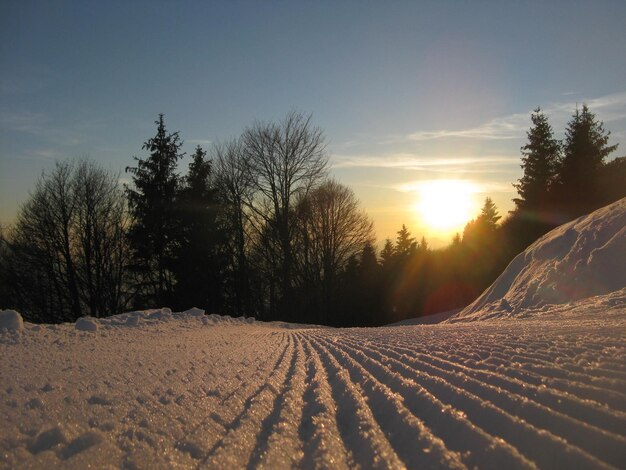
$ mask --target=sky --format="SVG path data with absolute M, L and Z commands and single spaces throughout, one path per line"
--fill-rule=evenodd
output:
M 404 222 L 415 237 L 425 236 L 434 247 L 448 243 L 454 234 L 435 230 L 424 221 L 417 209 L 422 185 L 441 179 L 461 180 L 475 189 L 467 196 L 474 217 L 486 196 L 492 197 L 502 215 L 512 209 L 515 190 L 511 184 L 521 177 L 520 147 L 524 144 L 532 110 L 541 105 L 560 139 L 566 125 L 577 104 L 586 103 L 611 132 L 610 144 L 620 144 L 611 158 L 626 155 L 626 1 L 476 1 L 372 2 L 332 1 L 116 2 L 76 1 L 35 2 L 3 0 L 0 4 L 0 223 L 10 224 L 41 172 L 52 168 L 58 159 L 89 156 L 127 181 L 124 168 L 133 163 L 132 156 L 143 157 L 142 143 L 154 135 L 157 115 L 164 112 L 167 129 L 180 132 L 186 152 L 237 136 L 256 120 L 281 120 L 290 109 L 312 114 L 313 122 L 325 131 L 331 176 L 352 188 L 375 224 L 377 239 L 393 238 Z

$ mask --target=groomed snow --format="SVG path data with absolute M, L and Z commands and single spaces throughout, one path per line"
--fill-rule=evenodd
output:
M 626 293 L 623 274 L 626 253 L 622 252 L 624 200 L 547 235 L 513 263 L 478 303 L 452 318 L 482 321 L 356 329 L 336 329 L 206 315 L 198 308 L 175 314 L 168 309 L 132 312 L 98 320 L 84 318 L 72 325 L 32 325 L 14 313 L 1 314 L 0 343 L 0 467 L 13 468 L 293 468 L 478 468 L 501 469 L 532 468 L 623 468 L 626 461 Z M 569 298 L 551 295 L 568 282 L 563 273 L 575 273 L 571 284 L 578 287 Z M 615 282 L 599 289 L 589 279 Z M 579 285 L 589 288 L 580 296 Z
M 626 460 L 626 309 L 621 297 L 617 305 L 579 304 L 580 314 L 596 308 L 592 315 L 551 315 L 549 320 L 534 319 L 344 330 L 251 322 L 246 320 L 161 312 L 135 312 L 100 321 L 97 331 L 79 331 L 72 325 L 42 326 L 25 323 L 24 330 L 0 332 L 0 466 L 8 468 L 84 468 L 88 465 L 136 468 L 195 467 L 222 468 L 348 467 L 441 468 L 620 468 Z

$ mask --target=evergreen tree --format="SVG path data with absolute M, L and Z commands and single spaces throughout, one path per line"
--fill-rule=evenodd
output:
M 381 263 L 383 267 L 387 267 L 391 264 L 395 251 L 393 243 L 390 239 L 386 239 L 384 246 L 380 253 Z
M 427 252 L 429 250 L 429 246 L 427 241 L 423 235 L 419 244 L 419 250 L 423 252 Z
M 178 132 L 167 133 L 162 113 L 157 121 L 157 134 L 144 143 L 141 149 L 149 151 L 149 156 L 145 159 L 134 157 L 137 167 L 127 167 L 126 171 L 132 174 L 132 187 L 126 187 L 132 224 L 129 230 L 129 241 L 133 254 L 131 267 L 136 276 L 135 288 L 139 297 L 136 302 L 156 304 L 160 306 L 167 305 L 171 300 L 175 281 L 172 270 L 176 254 L 179 225 L 176 200 L 181 178 L 176 172 L 178 160 L 184 155 L 180 150 L 182 145 Z
M 213 182 L 211 161 L 206 159 L 206 153 L 199 145 L 193 154 L 188 173 L 184 180 L 178 198 L 178 204 L 180 216 L 180 238 L 176 254 L 175 276 L 177 282 L 176 289 L 176 306 L 182 308 L 194 305 L 215 312 L 220 310 L 222 298 L 222 281 L 225 261 L 224 248 L 226 241 L 224 232 L 220 226 L 219 219 L 220 215 L 218 195 Z
M 495 231 L 497 227 L 497 222 L 502 218 L 498 214 L 498 212 L 495 204 L 490 197 L 487 197 L 481 210 L 481 212 L 477 219 L 478 222 L 482 228 L 488 231 Z
M 617 145 L 608 145 L 610 132 L 604 130 L 603 123 L 596 120 L 596 115 L 589 111 L 587 106 L 583 105 L 581 110 L 577 109 L 568 124 L 564 148 L 564 156 L 560 170 L 560 191 L 561 201 L 571 218 L 585 213 L 598 207 L 602 204 L 602 191 L 600 180 L 605 158 L 616 149 Z
M 554 180 L 560 157 L 560 142 L 553 137 L 553 132 L 546 116 L 538 106 L 530 117 L 533 125 L 527 133 L 528 142 L 525 146 L 521 147 L 523 176 L 515 186 L 520 197 L 514 200 L 518 210 L 538 211 L 544 209 L 548 201 L 550 185 Z
M 463 244 L 476 252 L 480 252 L 493 242 L 493 236 L 496 231 L 497 223 L 500 219 L 497 209 L 491 198 L 487 197 L 481 210 L 481 212 L 476 219 L 472 220 L 466 224 L 463 234 Z
M 396 240 L 395 253 L 398 257 L 403 258 L 407 258 L 415 252 L 417 248 L 417 244 L 415 238 L 411 237 L 410 233 L 403 223 L 401 230 L 397 232 L 398 235 Z
M 363 273 L 377 272 L 380 267 L 377 259 L 376 252 L 373 246 L 369 241 L 363 247 L 361 252 L 360 263 L 360 268 Z

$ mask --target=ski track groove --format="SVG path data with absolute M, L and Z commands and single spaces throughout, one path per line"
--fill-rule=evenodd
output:
M 295 350 L 287 380 L 283 385 L 281 392 L 276 396 L 272 413 L 263 420 L 260 433 L 258 434 L 254 451 L 247 465 L 247 469 L 264 468 L 270 469 L 281 468 L 292 468 L 302 457 L 303 453 L 300 442 L 297 438 L 298 432 L 298 425 L 302 418 L 302 392 L 304 385 L 304 354 L 300 338 L 296 335 L 292 335 L 295 345 Z
M 323 340 L 318 338 L 317 343 L 318 347 L 333 363 L 348 366 L 348 374 L 353 383 L 359 385 L 358 389 L 371 411 L 375 419 L 396 453 L 409 468 L 465 468 L 459 454 L 446 448 L 442 440 L 434 436 L 431 431 L 404 406 L 401 398 L 384 384 L 378 381 L 364 369 L 360 368 L 348 357 L 333 352 L 333 347 Z
M 303 414 L 302 421 L 299 426 L 299 437 L 304 443 L 304 454 L 299 466 L 306 468 L 324 468 L 347 469 L 356 467 L 351 453 L 345 446 L 340 433 L 336 417 L 336 404 L 333 400 L 329 381 L 316 353 L 311 347 L 307 338 L 302 334 L 303 342 L 307 356 L 306 385 L 303 395 Z M 308 459 L 304 459 L 304 455 L 309 455 Z
M 198 468 L 241 468 L 247 465 L 258 442 L 258 434 L 263 431 L 263 425 L 266 419 L 274 413 L 274 408 L 277 404 L 276 397 L 294 372 L 296 357 L 293 353 L 294 344 L 291 335 L 287 335 L 287 343 L 279 361 L 262 385 L 256 389 L 254 393 L 245 399 L 243 410 L 229 423 L 223 436 L 209 450 L 207 454 L 198 464 Z M 284 364 L 290 364 L 286 371 Z
M 475 423 L 470 421 L 464 412 L 442 401 L 421 384 L 390 369 L 382 363 L 366 355 L 364 351 L 353 349 L 342 344 L 338 341 L 334 343 L 336 347 L 344 350 L 344 360 L 349 361 L 358 358 L 360 363 L 378 377 L 396 389 L 400 389 L 403 400 L 413 413 L 431 423 L 444 440 L 454 446 L 461 446 L 458 450 L 469 467 L 473 468 L 480 463 L 489 467 L 498 468 L 506 467 L 519 468 L 533 468 L 534 464 L 523 456 L 512 446 L 504 441 L 493 436 L 486 432 Z M 382 357 L 383 362 L 389 359 Z
M 507 428 L 512 430 L 507 439 L 513 445 L 518 433 L 524 443 L 531 441 L 533 435 L 544 434 L 555 452 L 560 453 L 565 450 L 557 447 L 563 444 L 562 438 L 569 438 L 569 442 L 579 446 L 583 454 L 571 449 L 572 459 L 571 464 L 575 465 L 577 459 L 601 458 L 606 455 L 614 456 L 610 463 L 619 466 L 626 456 L 622 450 L 626 444 L 626 440 L 621 436 L 578 422 L 567 416 L 545 407 L 534 409 L 532 401 L 473 379 L 464 375 L 437 368 L 404 354 L 396 353 L 389 349 L 374 350 L 370 349 L 355 350 L 355 355 L 369 355 L 377 356 L 378 360 L 392 360 L 399 373 L 411 378 L 413 372 L 413 379 L 428 389 L 436 396 L 465 396 L 461 403 L 489 403 L 486 409 L 492 411 L 489 418 L 481 419 L 475 424 L 489 430 L 489 425 L 494 423 L 499 417 L 506 417 L 509 421 Z M 536 453 L 536 448 L 531 445 L 525 447 L 525 453 L 535 460 L 545 456 Z M 544 460 L 539 463 L 542 468 L 547 466 L 551 463 Z M 471 411 L 462 410 L 471 418 Z M 450 398 L 450 402 L 459 403 L 459 401 Z M 517 426 L 522 426 L 521 430 L 515 430 Z M 444 382 L 438 384 L 436 378 Z
M 443 368 L 450 367 L 456 370 L 479 377 L 481 381 L 515 392 L 522 392 L 522 396 L 528 396 L 529 390 L 533 392 L 533 398 L 549 407 L 557 409 L 567 409 L 587 422 L 598 422 L 608 424 L 613 424 L 611 431 L 616 432 L 623 428 L 623 423 L 626 416 L 623 412 L 621 400 L 607 400 L 608 397 L 618 398 L 621 394 L 617 392 L 613 395 L 609 395 L 609 391 L 597 391 L 591 393 L 586 389 L 581 393 L 582 397 L 576 395 L 572 386 L 569 391 L 555 390 L 547 387 L 545 378 L 538 375 L 531 381 L 521 379 L 515 373 L 518 369 L 501 367 L 497 368 L 481 368 L 484 364 L 471 363 L 467 361 L 454 361 L 454 354 L 444 359 L 437 354 L 429 355 L 402 345 L 382 345 L 387 349 L 411 355 L 415 358 Z M 611 401 L 611 405 L 616 405 L 612 411 L 600 401 Z M 514 377 L 507 376 L 506 373 L 511 373 Z
M 352 382 L 347 372 L 333 357 L 326 353 L 318 342 L 309 341 L 312 351 L 317 357 L 318 364 L 324 369 L 331 391 L 332 398 L 335 404 L 336 420 L 341 437 L 353 460 L 351 463 L 360 468 L 405 468 L 380 428 L 362 394 L 359 385 Z

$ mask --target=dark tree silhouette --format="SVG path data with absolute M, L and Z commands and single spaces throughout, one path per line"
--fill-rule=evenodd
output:
M 251 228 L 249 220 L 250 210 L 254 189 L 254 178 L 249 169 L 242 143 L 240 139 L 234 139 L 226 143 L 214 146 L 216 170 L 216 182 L 222 207 L 222 221 L 224 225 L 227 237 L 227 252 L 229 269 L 225 271 L 225 287 L 229 308 L 238 316 L 250 316 L 255 315 L 251 294 L 251 278 L 252 274 L 249 256 L 251 241 Z
M 412 255 L 416 251 L 417 247 L 417 243 L 414 238 L 410 236 L 410 233 L 404 224 L 403 224 L 401 229 L 397 233 L 395 248 L 394 252 L 395 256 L 401 259 L 406 259 Z
M 303 284 L 303 297 L 310 300 L 319 307 L 318 319 L 325 323 L 329 322 L 336 305 L 336 296 L 340 273 L 350 258 L 358 255 L 366 244 L 373 242 L 373 225 L 367 215 L 359 208 L 358 201 L 351 189 L 332 180 L 324 182 L 299 201 L 297 211 L 299 215 L 297 235 L 295 242 L 296 249 L 295 256 L 298 274 Z M 310 298 L 310 296 L 319 297 L 318 301 Z
M 129 167 L 125 170 L 132 174 L 132 186 L 127 187 L 127 192 L 132 222 L 129 232 L 129 239 L 133 254 L 131 268 L 136 276 L 134 288 L 138 296 L 137 303 L 143 306 L 156 304 L 162 306 L 169 304 L 172 298 L 175 281 L 173 274 L 175 255 L 180 236 L 178 210 L 176 199 L 180 183 L 180 178 L 176 171 L 178 161 L 183 155 L 180 150 L 182 145 L 178 132 L 167 133 L 162 113 L 157 121 L 157 134 L 144 143 L 142 148 L 150 153 L 146 159 L 134 157 L 137 167 Z
M 269 245 L 277 249 L 268 262 L 278 267 L 280 283 L 280 303 L 279 310 L 285 318 L 292 312 L 293 299 L 292 294 L 294 275 L 294 256 L 293 237 L 295 226 L 294 204 L 297 196 L 305 195 L 322 180 L 325 175 L 327 160 L 322 130 L 312 126 L 311 117 L 295 112 L 290 112 L 280 124 L 271 122 L 257 123 L 250 128 L 246 129 L 242 137 L 246 159 L 256 193 L 255 202 L 251 207 L 262 221 L 264 236 L 272 238 Z
M 616 149 L 617 145 L 608 145 L 610 132 L 604 130 L 603 123 L 598 121 L 595 115 L 588 109 L 587 105 L 583 105 L 581 110 L 577 109 L 568 124 L 564 146 L 564 156 L 559 172 L 559 184 L 560 203 L 565 208 L 567 215 L 571 218 L 584 214 L 598 207 L 603 203 L 602 186 L 600 179 L 605 158 Z
M 108 173 L 96 164 L 84 160 L 58 162 L 51 173 L 42 175 L 28 201 L 21 207 L 16 225 L 5 240 L 3 283 L 9 295 L 3 299 L 4 304 L 18 309 L 30 320 L 50 322 L 73 321 L 83 315 L 102 316 L 118 313 L 126 306 L 125 285 L 125 264 L 128 254 L 125 236 L 125 201 L 118 183 L 118 175 Z
M 226 257 L 225 249 L 226 243 L 226 234 L 224 228 L 220 225 L 221 209 L 216 188 L 214 182 L 211 162 L 206 159 L 206 153 L 199 145 L 193 154 L 188 171 L 178 195 L 179 225 L 179 239 L 175 254 L 174 273 L 176 281 L 174 307 L 185 308 L 194 305 L 216 313 L 221 311 L 224 273 Z
M 523 176 L 514 186 L 521 197 L 514 199 L 517 210 L 530 212 L 529 217 L 538 217 L 538 214 L 546 210 L 549 202 L 549 194 L 550 186 L 553 182 L 558 168 L 560 157 L 560 142 L 553 137 L 553 132 L 547 118 L 540 108 L 536 108 L 531 116 L 532 126 L 527 133 L 528 143 L 521 148 Z

